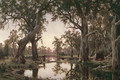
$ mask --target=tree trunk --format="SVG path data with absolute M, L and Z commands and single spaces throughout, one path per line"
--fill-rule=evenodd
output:
M 23 52 L 25 49 L 26 45 L 36 34 L 37 33 L 38 33 L 41 28 L 40 25 L 41 27 L 40 20 L 40 11 L 39 11 L 36 18 L 36 26 L 33 31 L 29 32 L 24 38 L 20 40 L 18 44 L 19 46 L 17 53 L 15 57 L 14 62 L 19 63 L 25 64 L 23 63 L 25 63 L 25 59 L 23 53 Z
M 112 50 L 112 68 L 113 70 L 120 69 L 120 56 L 118 50 L 118 48 L 116 44 L 116 30 L 117 26 L 116 28 L 115 23 L 116 18 L 115 16 L 112 22 L 111 32 L 111 36 Z
M 34 60 L 38 60 L 38 56 L 37 45 L 36 43 L 38 42 L 35 40 L 35 36 L 31 39 L 32 49 L 32 59 Z
M 13 47 L 12 49 L 13 53 L 12 51 L 13 54 L 13 58 L 15 54 L 15 42 L 13 40 L 12 48 Z
M 88 33 L 88 27 L 86 17 L 83 17 L 82 20 L 82 25 L 83 27 L 81 31 L 81 42 L 80 46 L 81 44 L 80 49 L 81 59 L 83 62 L 87 62 L 89 60 L 88 55 L 88 41 L 86 36 Z
M 88 28 L 87 17 L 81 7 L 78 3 L 78 0 L 74 0 L 77 10 L 77 14 L 81 19 L 82 23 L 81 21 L 81 26 L 78 26 L 79 30 L 80 28 L 81 34 L 81 38 L 80 51 L 80 55 L 82 55 L 78 58 L 80 59 L 81 56 L 81 61 L 86 62 L 89 60 L 88 55 L 88 48 L 89 50 L 88 45 L 88 40 L 87 36 L 88 32 Z
M 71 54 L 70 55 L 72 60 L 73 56 L 73 46 L 71 49 Z
M 14 62 L 19 63 L 25 64 L 25 58 L 23 54 L 24 51 L 27 43 L 27 40 L 19 40 L 21 41 L 17 44 L 19 45 L 17 53 L 15 57 Z

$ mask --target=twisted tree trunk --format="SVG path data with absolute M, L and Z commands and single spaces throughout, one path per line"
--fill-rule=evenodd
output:
M 25 59 L 23 53 L 25 49 L 26 45 L 29 41 L 33 39 L 36 34 L 37 33 L 38 33 L 41 28 L 40 19 L 40 15 L 39 16 L 38 14 L 40 14 L 40 11 L 38 12 L 36 19 L 36 26 L 33 31 L 30 32 L 26 35 L 28 36 L 26 36 L 22 39 L 19 41 L 18 45 L 19 45 L 17 53 L 14 59 L 14 62 L 19 63 L 25 64 L 23 63 L 25 63 Z

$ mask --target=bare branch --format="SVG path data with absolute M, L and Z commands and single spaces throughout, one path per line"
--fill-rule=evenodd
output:
M 90 32 L 85 36 L 88 37 L 92 34 L 97 33 L 99 33 L 101 35 L 98 31 L 99 30 L 95 30 L 91 32 Z
M 36 41 L 35 39 L 36 43 L 40 38 L 41 40 L 41 37 L 37 37 Z
M 112 25 L 114 25 L 116 20 L 116 16 L 114 16 L 112 21 Z
M 116 22 L 115 25 L 116 26 L 120 25 L 120 20 Z
M 75 27 L 69 26 L 71 27 L 66 27 L 69 28 L 77 29 L 79 28 Z
M 115 38 L 115 44 L 117 44 L 117 46 L 120 41 L 120 36 L 118 36 L 116 40 Z
M 65 27 L 68 28 L 79 29 L 79 28 L 74 25 L 73 26 L 69 24 L 69 27 Z
M 107 31 L 109 39 L 112 40 L 111 34 L 108 32 Z

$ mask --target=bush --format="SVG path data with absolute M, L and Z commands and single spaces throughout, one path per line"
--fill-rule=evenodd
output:
M 9 46 L 6 44 L 3 49 L 2 47 L 0 50 L 0 59 L 2 59 L 8 56 L 9 54 Z
M 6 56 L 6 58 L 9 54 L 9 48 L 8 44 L 5 44 L 4 49 L 4 56 Z
M 5 64 L 1 64 L 0 67 L 0 72 L 5 72 L 6 71 L 6 67 Z
M 6 56 L 5 55 L 2 49 L 0 49 L 0 59 L 2 59 Z

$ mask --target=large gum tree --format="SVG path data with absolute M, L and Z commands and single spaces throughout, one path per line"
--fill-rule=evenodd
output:
M 88 52 L 89 54 L 88 41 L 88 35 L 93 34 L 91 33 L 93 32 L 89 33 L 88 24 L 89 19 L 88 17 L 91 11 L 94 10 L 94 6 L 90 6 L 93 5 L 93 1 L 83 0 L 59 0 L 61 1 L 57 0 L 56 3 L 56 7 L 54 7 L 53 15 L 53 17 L 54 15 L 53 20 L 56 20 L 57 18 L 61 19 L 64 23 L 68 23 L 71 27 L 69 28 L 72 28 L 80 30 L 80 36 L 81 34 L 80 42 L 81 40 L 80 47 L 80 60 L 84 62 L 87 62 L 89 60 L 88 55 L 89 55 Z
M 25 59 L 23 53 L 25 49 L 27 43 L 30 42 L 32 43 L 32 49 L 33 59 L 36 60 L 38 59 L 37 46 L 36 44 L 37 42 L 41 37 L 41 36 L 36 38 L 36 35 L 40 33 L 41 33 L 43 25 L 46 19 L 45 20 L 45 15 L 48 11 L 49 13 L 51 2 L 53 1 L 49 0 L 1 0 L 0 6 L 1 10 L 2 20 L 1 18 L 2 24 L 5 24 L 8 20 L 12 20 L 18 22 L 20 27 L 20 30 L 25 31 L 27 32 L 25 37 L 18 42 L 18 46 L 19 45 L 17 53 L 15 57 L 14 61 L 18 63 L 25 63 Z

